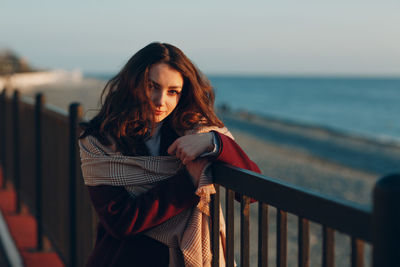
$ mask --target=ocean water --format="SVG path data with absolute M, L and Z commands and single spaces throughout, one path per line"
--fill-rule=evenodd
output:
M 374 139 L 387 140 L 400 142 L 400 78 L 385 78 L 301 77 L 260 77 L 218 76 L 208 75 L 216 93 L 216 106 L 227 105 L 233 110 L 244 110 L 261 116 L 330 128 L 339 131 L 355 135 L 359 135 Z M 102 79 L 109 79 L 110 75 L 91 75 L 90 76 Z

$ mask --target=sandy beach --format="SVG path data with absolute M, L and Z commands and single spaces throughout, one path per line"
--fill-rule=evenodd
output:
M 399 171 L 400 161 L 400 148 L 398 144 L 365 139 L 357 136 L 351 136 L 327 129 L 259 117 L 255 114 L 220 112 L 219 115 L 235 137 L 237 141 L 245 151 L 260 167 L 264 175 L 282 180 L 343 200 L 354 202 L 364 206 L 371 206 L 371 192 L 377 179 L 390 172 Z M 84 115 L 86 119 L 92 117 L 98 109 L 100 94 L 104 86 L 104 82 L 92 79 L 85 79 L 74 83 L 56 83 L 38 86 L 22 91 L 24 96 L 33 96 L 39 91 L 45 94 L 46 101 L 63 109 L 67 109 L 70 102 L 80 102 L 84 108 Z M 349 238 L 337 233 L 336 238 L 336 258 L 337 266 L 349 266 Z M 289 219 L 289 266 L 296 266 L 297 256 L 297 224 L 296 217 L 291 215 Z M 320 234 L 321 226 L 311 224 L 311 266 L 320 262 L 321 244 Z M 257 228 L 257 206 L 253 204 L 251 223 L 251 253 L 254 260 L 252 267 L 256 264 Z M 270 216 L 270 263 L 274 264 L 275 242 L 275 227 L 274 216 L 275 212 L 272 208 Z M 239 222 L 237 222 L 236 236 L 239 237 Z M 236 248 L 238 260 L 239 246 L 239 241 Z M 370 256 L 367 250 L 367 262 Z

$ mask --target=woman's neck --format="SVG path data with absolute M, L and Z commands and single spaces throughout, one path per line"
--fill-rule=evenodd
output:
M 153 128 L 151 130 L 152 134 L 152 138 L 151 136 L 152 139 L 155 135 L 158 135 L 163 124 L 163 121 L 157 123 L 155 123 Z

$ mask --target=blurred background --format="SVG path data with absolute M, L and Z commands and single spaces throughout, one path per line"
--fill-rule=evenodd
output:
M 274 177 L 344 200 L 370 207 L 372 188 L 377 179 L 385 174 L 400 170 L 400 2 L 396 0 L 315 1 L 311 0 L 250 1 L 133 1 L 121 0 L 19 1 L 1 0 L 0 5 L 0 87 L 18 88 L 26 96 L 32 96 L 39 91 L 45 93 L 47 102 L 65 109 L 75 100 L 84 104 L 85 118 L 90 119 L 98 111 L 100 94 L 106 81 L 116 74 L 136 51 L 153 41 L 167 42 L 177 46 L 207 75 L 216 91 L 216 105 L 223 121 L 232 131 L 238 142 L 268 177 Z M 318 231 L 314 229 L 311 261 L 317 261 L 321 244 L 318 240 Z M 339 266 L 348 266 L 340 255 L 348 255 L 349 247 L 339 245 L 337 251 Z M 290 234 L 289 253 L 295 253 L 296 234 Z
M 3 0 L 0 5 L 2 13 L 0 21 L 1 38 L 0 45 L 13 50 L 27 59 L 34 66 L 41 68 L 79 70 L 86 72 L 112 73 L 117 71 L 134 52 L 153 41 L 169 42 L 179 47 L 207 74 L 296 75 L 329 75 L 396 76 L 400 75 L 399 63 L 400 55 L 399 2 L 394 0 L 377 1 L 373 0 L 336 1 L 324 2 L 309 0 L 302 1 L 286 0 L 277 2 L 251 0 L 246 2 L 240 1 L 157 1 L 153 2 L 116 0 L 60 1 L 41 0 L 34 2 L 25 0 L 17 1 Z

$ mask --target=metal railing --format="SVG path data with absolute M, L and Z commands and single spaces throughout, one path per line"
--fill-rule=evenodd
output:
M 328 267 L 335 266 L 334 233 L 338 231 L 350 237 L 351 247 L 350 267 L 364 267 L 364 243 L 367 242 L 373 245 L 373 267 L 390 266 L 400 266 L 398 256 L 400 252 L 400 175 L 396 174 L 388 175 L 380 179 L 375 185 L 373 199 L 373 209 L 371 210 L 350 202 L 341 201 L 282 181 L 224 164 L 219 163 L 213 165 L 213 173 L 214 181 L 217 186 L 217 194 L 213 200 L 212 216 L 213 228 L 212 236 L 213 244 L 213 255 L 218 255 L 219 211 L 220 198 L 219 193 L 219 186 L 225 187 L 226 194 L 225 207 L 226 228 L 227 236 L 226 242 L 227 266 L 234 266 L 233 258 L 235 242 L 234 231 L 234 198 L 235 192 L 242 193 L 240 215 L 240 267 L 250 266 L 249 210 L 250 198 L 258 200 L 258 266 L 268 266 L 268 210 L 270 205 L 277 209 L 276 236 L 276 266 L 281 267 L 288 266 L 287 255 L 287 213 L 295 214 L 298 218 L 298 267 L 310 267 L 310 221 L 322 225 L 322 245 L 321 266 Z M 219 257 L 213 257 L 213 266 L 219 266 Z
M 367 242 L 373 245 L 373 267 L 399 266 L 400 247 L 397 243 L 400 239 L 400 175 L 392 175 L 382 178 L 376 185 L 374 191 L 374 205 L 372 210 L 361 207 L 355 204 L 337 200 L 290 184 L 255 173 L 219 163 L 215 163 L 212 168 L 218 193 L 213 197 L 212 218 L 212 230 L 213 266 L 219 266 L 219 221 L 220 185 L 226 189 L 225 210 L 227 239 L 226 244 L 227 266 L 234 266 L 234 250 L 235 246 L 234 225 L 235 220 L 234 207 L 234 193 L 241 193 L 240 230 L 240 266 L 250 266 L 250 197 L 258 201 L 258 266 L 268 266 L 268 244 L 269 206 L 277 208 L 276 247 L 276 266 L 280 267 L 287 266 L 287 220 L 288 213 L 298 216 L 298 267 L 310 266 L 310 222 L 314 222 L 322 225 L 322 245 L 321 266 L 334 266 L 334 232 L 338 231 L 351 237 L 351 266 L 364 267 L 364 243 Z M 17 90 L 10 98 L 4 89 L 0 96 L 0 159 L 5 179 L 3 188 L 13 185 L 17 192 L 18 213 L 25 204 L 37 220 L 38 250 L 47 250 L 46 242 L 47 238 L 67 266 L 83 266 L 93 246 L 97 220 L 82 178 L 77 146 L 77 124 L 82 118 L 82 108 L 76 103 L 70 105 L 69 113 L 45 103 L 43 95 L 38 94 L 34 100 L 21 97 Z
M 51 249 L 56 251 L 66 266 L 84 266 L 88 256 L 93 246 L 97 220 L 81 175 L 80 164 L 77 144 L 78 124 L 82 115 L 82 108 L 77 104 L 71 104 L 68 112 L 45 103 L 43 95 L 38 94 L 35 100 L 21 97 L 18 91 L 14 91 L 11 98 L 7 96 L 6 90 L 2 90 L 0 101 L 0 125 L 1 163 L 3 170 L 4 182 L 2 187 L 13 186 L 17 194 L 17 214 L 26 208 L 36 217 L 38 234 L 37 251 L 45 251 Z

